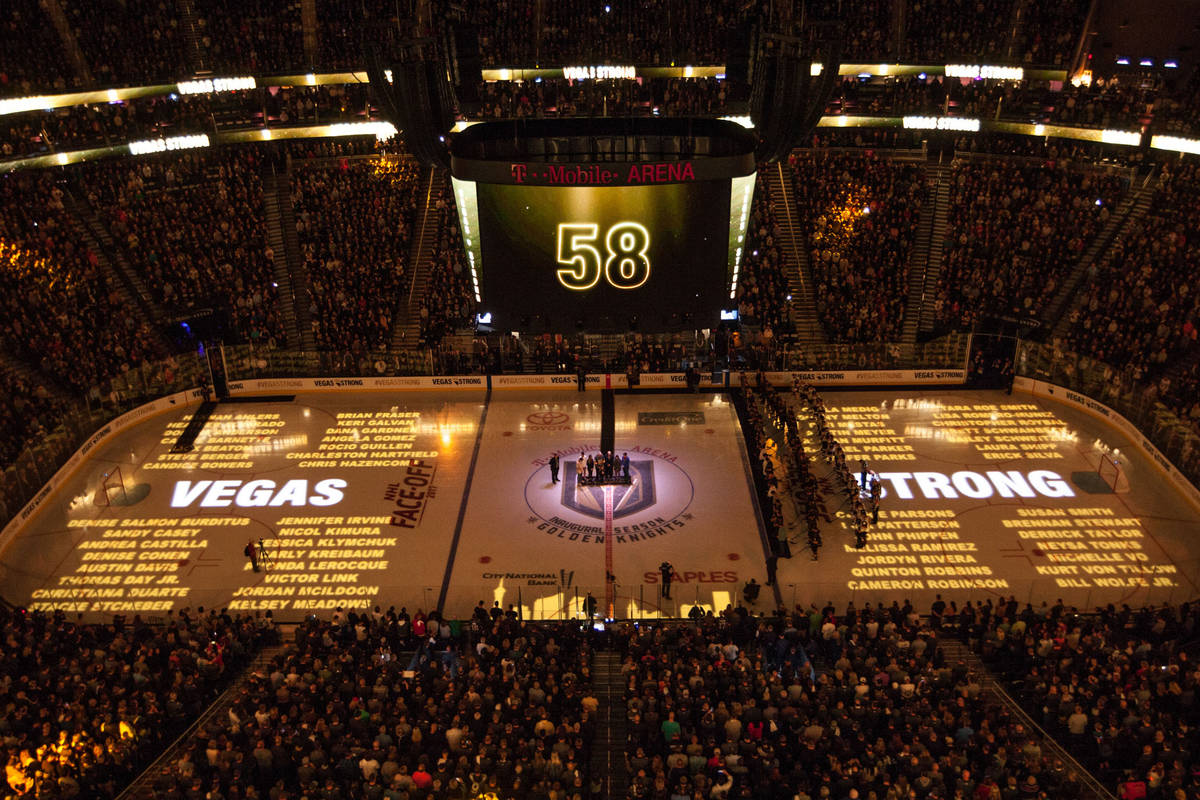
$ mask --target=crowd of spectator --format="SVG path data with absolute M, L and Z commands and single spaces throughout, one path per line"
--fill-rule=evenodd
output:
M 828 115 L 898 116 L 915 114 L 995 119 L 1026 123 L 1135 130 L 1157 117 L 1154 104 L 1165 96 L 1162 85 L 1152 78 L 1141 76 L 1098 78 L 1089 83 L 1057 85 L 1047 81 L 1028 80 L 1020 82 L 913 76 L 898 78 L 843 77 L 825 109 Z
M 1024 64 L 1051 65 L 1061 68 L 1068 67 L 1076 47 L 1080 44 L 1083 25 L 1088 15 L 1090 0 L 1065 0 L 1064 2 L 1051 4 L 1027 3 L 1021 5 L 1023 40 L 1014 48 L 1013 55 Z
M 1200 134 L 1200 69 L 1196 69 L 1182 89 L 1175 92 L 1164 92 L 1156 108 L 1156 117 L 1160 120 L 1159 129 L 1163 132 L 1179 135 L 1195 137 Z
M 324 0 L 316 7 L 315 29 L 305 33 L 301 2 L 270 3 L 260 0 L 238 5 L 224 0 L 194 0 L 190 17 L 168 0 L 136 5 L 124 0 L 62 3 L 65 17 L 88 74 L 73 65 L 49 12 L 35 0 L 13 0 L 0 23 L 4 57 L 0 66 L 0 90 L 10 95 L 110 86 L 171 83 L 204 71 L 217 74 L 264 74 L 318 70 L 362 70 L 368 45 L 393 50 L 401 40 L 425 36 L 430 42 L 452 25 L 467 24 L 478 34 L 480 54 L 486 66 L 617 63 L 646 65 L 727 64 L 748 56 L 752 38 L 738 32 L 752 24 L 804 36 L 806 27 L 837 19 L 843 29 L 842 61 L 940 63 L 956 60 L 1065 66 L 1078 41 L 1088 5 L 1082 0 L 1042 7 L 1010 2 L 989 4 L 967 0 L 821 0 L 797 9 L 780 4 L 667 0 L 634 3 L 576 0 L 547 4 L 529 0 L 503 0 L 480 7 L 449 0 L 422 7 L 414 17 L 385 0 Z M 1025 19 L 1013 19 L 1018 4 Z
M 84 185 L 91 208 L 96 209 L 123 253 L 154 298 L 166 312 L 187 313 L 211 308 L 228 318 L 226 341 L 286 345 L 274 268 L 276 255 L 267 242 L 261 170 L 265 168 L 266 151 L 252 145 L 191 153 L 166 154 L 132 165 L 128 162 L 98 163 L 91 167 Z
M 1011 37 L 1014 0 L 1004 0 L 1000 2 L 984 2 L 980 0 L 910 0 L 907 7 L 905 34 L 902 59 L 916 63 L 950 63 L 962 59 L 968 59 L 970 63 L 1007 63 Z
M 292 199 L 301 249 L 307 269 L 311 300 L 309 309 L 318 348 L 356 351 L 385 349 L 390 343 L 395 312 L 406 299 L 404 293 L 420 170 L 413 159 L 397 156 L 382 156 L 375 158 L 340 159 L 337 163 L 298 167 L 293 170 Z
M 923 167 L 868 153 L 796 151 L 790 158 L 797 218 L 807 221 L 806 242 L 813 277 L 818 314 L 831 341 L 898 341 L 908 292 L 909 257 L 927 190 Z
M 814 21 L 837 20 L 843 23 L 841 30 L 843 36 L 841 58 L 842 62 L 875 62 L 881 60 L 897 61 L 897 42 L 893 17 L 893 11 L 897 4 L 889 0 L 810 0 L 803 4 L 803 16 L 799 12 L 799 8 L 778 4 L 771 7 L 782 25 L 790 24 L 794 31 L 806 20 Z
M 758 325 L 767 339 L 773 339 L 776 332 L 790 330 L 792 325 L 787 270 L 796 268 L 788 265 L 782 246 L 783 232 L 771 203 L 770 193 L 764 171 L 760 169 L 760 175 L 756 182 L 750 217 L 747 227 L 747 245 L 744 249 L 737 287 L 737 298 L 739 317 Z
M 161 95 L 110 103 L 71 106 L 55 110 L 34 111 L 0 117 L 0 154 L 6 158 L 38 155 L 56 151 L 120 145 L 133 140 L 198 133 L 212 134 L 248 128 L 281 127 L 371 120 L 369 88 L 364 84 L 333 84 L 310 87 L 270 87 L 212 95 Z
M 167 94 L 115 102 L 32 111 L 0 118 L 0 156 L 13 157 L 120 144 L 139 138 L 233 131 L 241 129 L 377 119 L 367 84 L 333 84 L 316 86 L 270 87 L 212 95 Z M 1145 76 L 1099 79 L 1085 85 L 1054 88 L 1047 82 L 965 81 L 935 77 L 922 78 L 842 79 L 827 106 L 825 114 L 883 116 L 918 114 L 962 116 L 1023 122 L 1134 130 L 1153 121 L 1170 131 L 1185 132 L 1194 124 L 1195 99 L 1184 93 L 1175 101 L 1156 80 Z M 488 119 L 559 116 L 710 116 L 745 112 L 747 106 L 735 96 L 739 89 L 725 80 L 706 79 L 705 78 L 572 81 L 561 79 L 486 82 L 480 88 L 480 107 L 461 110 L 465 117 Z
M 70 0 L 60 4 L 91 73 L 93 84 L 100 87 L 170 83 L 190 76 L 198 67 L 184 32 L 179 5 L 171 0 L 152 0 L 134 3 L 127 0 Z M 48 18 L 42 24 L 53 30 Z
M 673 78 L 669 79 L 595 80 L 544 79 L 535 81 L 497 81 L 483 83 L 480 90 L 481 107 L 478 116 L 484 119 L 535 117 L 602 116 L 709 116 L 727 113 L 727 97 L 732 88 L 728 82 L 711 78 Z
M 466 800 L 491 792 L 502 797 L 584 799 L 592 796 L 587 763 L 598 701 L 590 695 L 591 644 L 578 623 L 528 625 L 518 621 L 515 611 L 486 610 L 481 604 L 469 622 L 449 621 L 419 611 L 411 618 L 405 609 L 343 614 L 340 610 L 325 622 L 312 619 L 297 629 L 295 641 L 266 667 L 252 674 L 227 715 L 202 726 L 173 767 L 169 782 L 155 787 L 155 797 L 172 799 L 199 796 L 234 798 L 301 796 L 348 800 L 411 797 Z
M 277 635 L 269 618 L 243 617 L 203 610 L 172 612 L 160 624 L 116 616 L 109 625 L 73 621 L 60 611 L 52 614 L 16 612 L 0 606 L 0 711 L 0 746 L 5 764 L 4 796 L 22 798 L 115 797 L 134 776 L 211 703 L 216 693 L 244 667 L 257 648 L 272 643 Z
M 1191 273 L 1200 249 L 1195 231 L 1200 222 L 1200 211 L 1192 199 L 1200 189 L 1200 171 L 1193 162 L 1165 163 L 1150 208 L 1142 218 L 1133 220 L 1128 231 L 1114 242 L 1101 267 L 1088 271 L 1080 307 L 1072 312 L 1067 344 L 1075 351 L 1117 366 L 1129 366 L 1137 371 L 1136 379 L 1149 379 L 1195 342 L 1200 314 L 1200 302 Z
M 65 191 L 48 172 L 7 174 L 0 182 L 0 300 L 0 340 L 6 349 L 71 391 L 80 392 L 137 364 L 163 356 L 162 345 L 101 269 L 97 253 L 85 242 L 79 222 L 64 206 Z
M 6 397 L 10 410 L 0 421 L 0 464 L 8 464 L 14 461 L 27 445 L 44 439 L 54 430 L 66 406 L 63 400 L 51 394 L 45 386 L 33 386 L 22 376 L 9 372 L 0 372 L 0 396 Z
M 1039 740 L 1002 706 L 990 700 L 978 679 L 963 663 L 948 663 L 939 646 L 939 630 L 921 620 L 907 601 L 889 606 L 851 606 L 839 615 L 831 605 L 755 619 L 743 609 L 727 609 L 720 618 L 702 617 L 693 626 L 661 628 L 623 626 L 614 636 L 626 655 L 622 670 L 627 682 L 629 797 L 736 798 L 934 798 L 1081 797 L 1083 787 L 1077 775 L 1043 753 Z
M 421 19 L 428 28 L 415 27 L 412 20 L 404 18 L 411 6 L 398 5 L 390 0 L 319 0 L 316 4 L 318 55 L 318 66 L 323 69 L 342 70 L 362 70 L 366 62 L 367 47 L 378 48 L 383 55 L 389 54 L 389 46 L 396 43 L 398 38 L 416 35 L 434 37 L 433 20 Z M 439 3 L 429 3 L 435 20 L 445 19 L 445 10 L 437 7 Z M 472 15 L 491 7 L 490 3 L 483 7 L 471 6 Z M 423 3 L 417 11 L 427 7 Z
M 987 317 L 1039 318 L 1072 269 L 1118 207 L 1128 186 L 1126 177 L 1062 163 L 999 159 L 957 164 L 951 173 L 950 206 L 934 313 L 941 323 L 966 330 Z
M 258 75 L 309 68 L 304 53 L 300 0 L 199 0 L 193 0 L 202 57 L 213 65 L 220 65 L 223 72 Z
M 731 0 L 705 3 L 694 0 L 652 0 L 636 3 L 622 3 L 605 0 L 569 0 L 543 5 L 532 0 L 504 0 L 482 8 L 470 7 L 470 19 L 479 29 L 480 53 L 486 66 L 524 66 L 535 64 L 611 63 L 653 65 L 683 64 L 721 64 L 728 58 L 745 5 Z
M 958 620 L 993 671 L 1004 676 L 1023 707 L 1078 760 L 1107 785 L 1119 785 L 1122 798 L 1146 797 L 1173 800 L 1193 797 L 1200 788 L 1200 756 L 1195 749 L 1195 731 L 1200 722 L 1196 694 L 1200 684 L 1200 671 L 1185 645 L 1195 641 L 1200 611 L 1194 604 L 1133 609 L 1109 605 L 1084 618 L 1059 603 L 1036 611 L 1031 606 L 1016 614 L 1016 601 L 1009 601 L 1002 614 Z
M 984 156 L 988 157 L 1007 156 L 1032 158 L 1056 164 L 1066 162 L 1081 164 L 1088 163 L 1100 166 L 1116 166 L 1140 169 L 1156 161 L 1153 155 L 1146 154 L 1139 148 L 1107 144 L 1100 142 L 1076 141 L 1047 138 L 1043 139 L 1013 134 L 994 134 L 986 136 L 969 135 L 956 139 L 952 150 L 941 152 L 940 163 L 951 164 L 954 156 L 969 157 Z
M 513 608 L 478 606 L 467 620 L 381 608 L 305 620 L 282 651 L 246 674 L 227 711 L 208 720 L 180 747 L 145 795 L 176 800 L 193 797 L 469 800 L 489 793 L 518 800 L 592 800 L 603 792 L 603 777 L 589 770 L 600 702 L 591 690 L 593 649 L 601 640 L 620 654 L 628 737 L 624 745 L 628 799 L 829 798 L 1082 798 L 1082 776 L 1044 751 L 1042 740 L 993 697 L 967 663 L 948 661 L 940 644 L 945 635 L 966 639 L 1038 724 L 1107 785 L 1119 784 L 1122 798 L 1188 799 L 1200 786 L 1194 740 L 1200 672 L 1188 654 L 1200 621 L 1197 606 L 1101 607 L 1086 617 L 1059 602 L 1038 607 L 1003 598 L 946 602 L 939 595 L 923 618 L 908 600 L 778 610 L 757 615 L 742 606 L 692 614 L 683 625 L 618 624 L 601 637 L 579 622 L 523 624 Z M 0 736 L 7 791 L 20 798 L 113 797 L 247 667 L 256 650 L 280 642 L 271 616 L 231 616 L 225 612 L 185 609 L 155 621 L 117 617 L 102 625 L 0 607 Z
M 437 226 L 438 234 L 431 257 L 428 283 L 421 297 L 419 315 L 422 341 L 431 346 L 437 346 L 445 335 L 457 329 L 472 327 L 475 298 L 472 276 L 467 263 L 456 206 L 450 198 L 452 194 L 447 184 L 436 204 L 437 219 L 430 221 Z
M 10 0 L 0 10 L 0 97 L 20 96 L 43 90 L 65 92 L 74 87 L 77 81 L 64 54 L 61 39 L 36 0 Z

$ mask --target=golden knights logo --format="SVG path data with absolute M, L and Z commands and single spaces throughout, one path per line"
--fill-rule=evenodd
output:
M 652 540 L 664 535 L 672 535 L 684 528 L 694 519 L 691 509 L 696 490 L 690 476 L 679 464 L 676 455 L 662 450 L 634 445 L 620 450 L 630 454 L 630 485 L 579 486 L 575 472 L 577 455 L 589 452 L 585 446 L 572 446 L 555 452 L 562 458 L 561 483 L 552 482 L 545 458 L 533 461 L 534 469 L 525 483 L 524 497 L 529 513 L 525 521 L 537 532 L 565 542 L 603 545 L 610 534 L 617 545 Z M 605 520 L 605 491 L 612 493 L 612 520 Z
M 630 460 L 630 485 L 611 485 L 613 500 L 613 520 L 619 519 L 643 511 L 656 503 L 653 462 L 649 460 Z M 576 512 L 602 521 L 605 515 L 604 486 L 577 486 L 575 470 L 570 468 L 565 471 L 562 483 L 562 505 Z

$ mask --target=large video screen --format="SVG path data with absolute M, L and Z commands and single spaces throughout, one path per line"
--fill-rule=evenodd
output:
M 534 328 L 573 329 L 580 321 L 586 329 L 626 329 L 634 315 L 641 331 L 716 320 L 719 309 L 731 306 L 729 265 L 731 226 L 731 183 L 729 179 L 643 186 L 557 187 L 476 183 L 480 253 L 480 310 L 493 314 L 493 325 L 503 330 Z

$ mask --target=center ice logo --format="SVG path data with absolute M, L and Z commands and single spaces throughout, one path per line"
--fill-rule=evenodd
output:
M 577 455 L 594 451 L 582 446 L 571 446 L 555 451 L 561 457 L 560 484 L 552 483 L 545 459 L 534 460 L 534 469 L 525 482 L 524 493 L 529 514 L 525 521 L 538 532 L 561 540 L 585 544 L 605 544 L 607 530 L 617 545 L 646 541 L 677 532 L 697 519 L 698 513 L 693 506 L 696 495 L 696 488 L 690 475 L 680 466 L 676 455 L 653 447 L 632 445 L 627 450 L 630 456 L 630 485 L 580 486 L 575 472 Z M 604 508 L 606 487 L 612 494 L 612 523 L 605 522 Z
M 653 462 L 646 460 L 630 460 L 631 485 L 612 485 L 613 505 L 613 520 L 619 519 L 643 511 L 656 503 Z M 577 477 L 572 465 L 568 463 L 568 468 L 563 476 L 561 501 L 563 506 L 586 516 L 602 520 L 604 516 L 604 486 L 577 486 Z

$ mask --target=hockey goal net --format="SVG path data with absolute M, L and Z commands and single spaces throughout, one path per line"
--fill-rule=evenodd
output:
M 1100 478 L 1111 491 L 1115 493 L 1122 489 L 1123 473 L 1121 466 L 1118 460 L 1108 453 L 1101 453 L 1100 459 L 1097 470 L 1097 473 Z
M 102 507 L 107 507 L 115 503 L 119 505 L 127 503 L 127 493 L 122 473 L 119 466 L 115 466 L 101 475 L 101 485 L 99 490 L 96 494 L 95 505 Z

